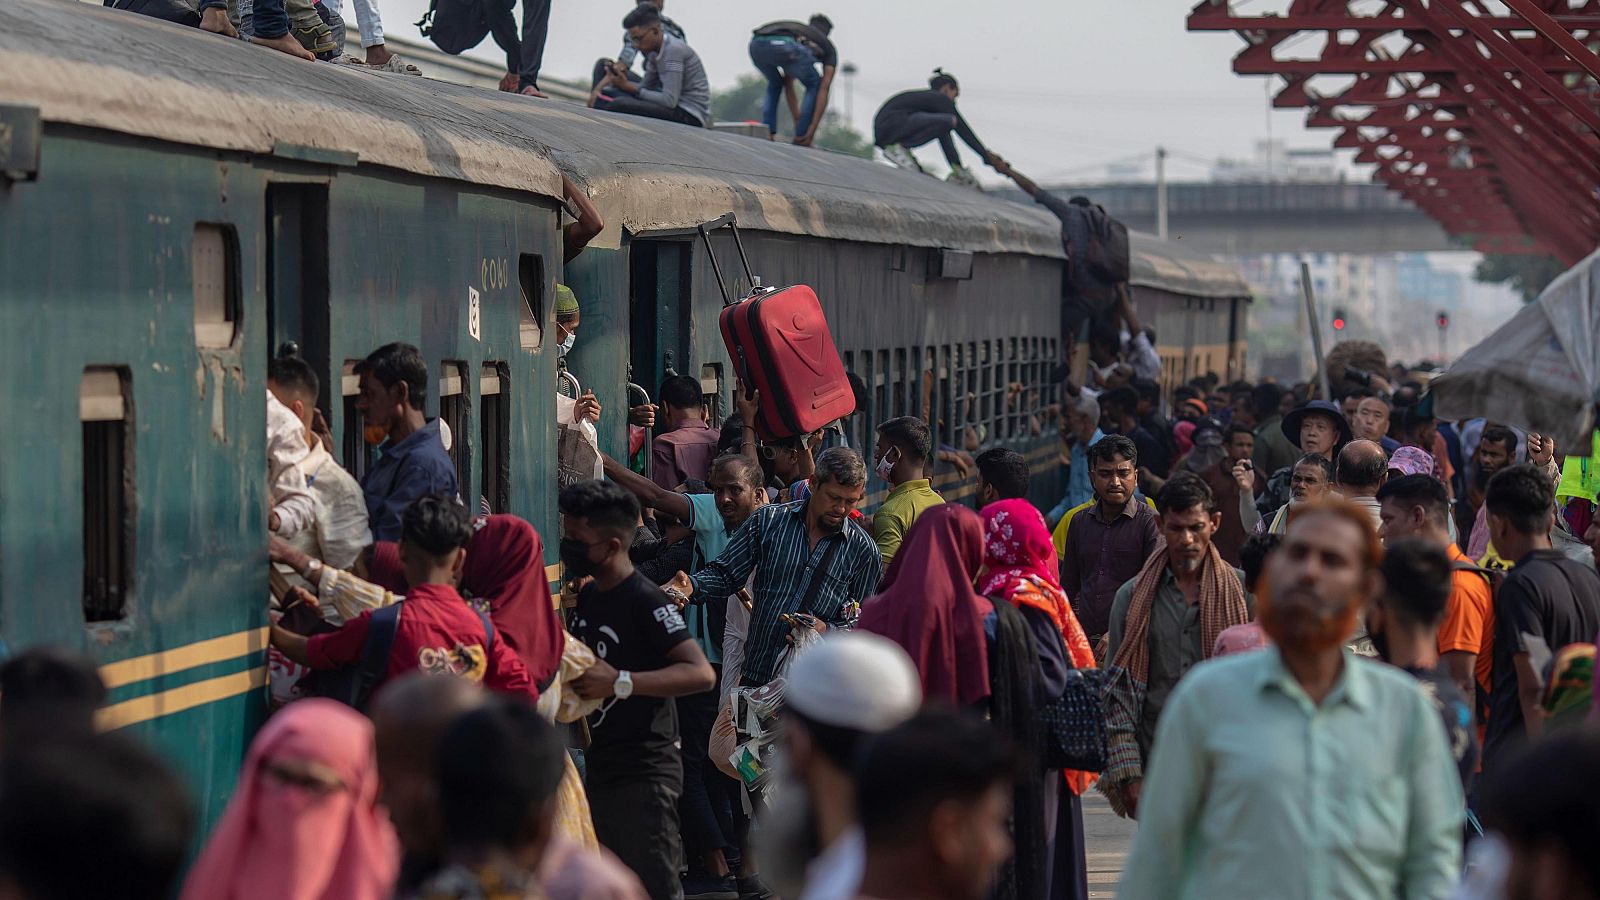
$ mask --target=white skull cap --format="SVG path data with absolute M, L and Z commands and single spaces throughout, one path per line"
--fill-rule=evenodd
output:
M 922 699 L 919 676 L 912 661 L 902 648 L 892 640 L 870 633 L 833 631 L 796 658 L 787 673 L 785 698 L 788 706 L 806 718 L 825 725 L 872 733 L 884 732 L 910 719 L 919 709 Z

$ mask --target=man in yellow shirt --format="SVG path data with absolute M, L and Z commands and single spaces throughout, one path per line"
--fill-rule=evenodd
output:
M 879 426 L 875 455 L 877 476 L 891 486 L 890 492 L 873 517 L 872 530 L 885 566 L 889 564 L 912 525 L 924 510 L 945 502 L 932 488 L 927 471 L 933 452 L 931 432 L 926 422 L 918 418 L 906 416 L 888 420 Z

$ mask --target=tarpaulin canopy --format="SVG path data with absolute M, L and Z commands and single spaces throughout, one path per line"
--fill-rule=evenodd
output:
M 1590 445 L 1596 403 L 1600 403 L 1600 253 L 1598 249 L 1551 283 L 1537 298 L 1484 340 L 1468 350 L 1430 386 L 1437 417 L 1455 420 L 1480 416 L 1554 437 L 1559 448 L 1581 452 Z

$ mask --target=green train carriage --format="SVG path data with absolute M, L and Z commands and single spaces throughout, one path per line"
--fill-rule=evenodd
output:
M 847 364 L 868 381 L 872 400 L 848 437 L 870 453 L 872 423 L 897 414 L 925 415 L 954 447 L 1008 445 L 1030 458 L 1038 501 L 1051 504 L 1060 493 L 1054 427 L 1038 413 L 1055 398 L 1046 374 L 1060 354 L 1055 335 L 1062 264 L 1058 225 L 1047 213 L 853 158 L 412 78 L 314 65 L 141 17 L 85 5 L 16 0 L 0 8 L 0 333 L 10 427 L 0 439 L 0 635 L 11 648 L 52 641 L 93 653 L 112 692 L 102 724 L 133 729 L 162 745 L 195 785 L 206 822 L 220 814 L 252 731 L 265 713 L 265 370 L 271 348 L 292 339 L 323 376 L 323 399 L 343 462 L 358 474 L 371 460 L 354 409 L 351 363 L 393 339 L 417 343 L 437 377 L 425 409 L 449 423 L 463 496 L 526 517 L 547 536 L 555 534 L 553 285 L 561 279 L 582 297 L 584 320 L 569 366 L 603 401 L 602 446 L 621 454 L 628 379 L 655 386 L 669 369 L 699 376 L 716 416 L 731 408 L 734 373 L 715 326 L 721 302 L 704 250 L 686 230 L 729 211 L 738 214 L 754 270 L 769 283 L 815 286 Z M 569 266 L 561 265 L 561 171 L 581 182 L 606 218 L 607 230 Z M 1192 290 L 1158 242 L 1135 236 L 1135 302 Z M 971 497 L 972 482 L 941 471 L 935 483 L 953 501 Z M 874 480 L 868 509 L 884 494 Z

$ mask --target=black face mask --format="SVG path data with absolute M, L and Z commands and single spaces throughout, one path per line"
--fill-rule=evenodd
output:
M 581 540 L 566 538 L 559 540 L 559 554 L 565 574 L 571 578 L 593 576 L 599 565 L 588 557 L 590 545 Z

